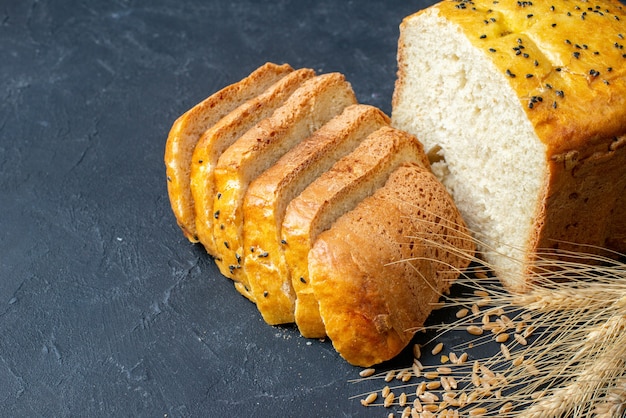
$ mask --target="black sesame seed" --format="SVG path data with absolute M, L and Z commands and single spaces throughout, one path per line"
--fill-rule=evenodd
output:
M 580 53 L 579 52 L 575 52 L 571 55 L 575 56 L 573 57 L 577 59 L 580 57 Z
M 172 181 L 172 178 L 169 176 L 167 176 L 167 181 L 170 182 Z
M 546 88 L 551 89 L 552 89 L 552 85 L 547 83 L 545 84 Z
M 555 100 L 552 105 L 552 106 L 555 110 L 557 107 L 557 103 Z
M 487 37 L 487 35 L 486 34 L 482 34 L 480 37 L 480 39 L 486 39 Z
M 224 230 L 225 228 L 224 224 L 221 224 L 220 227 L 221 230 Z
M 589 73 L 592 77 L 596 77 L 600 75 L 600 73 L 594 69 L 591 69 L 589 72 Z
M 568 39 L 566 39 L 565 42 L 570 45 L 571 45 L 571 41 Z
M 561 72 L 562 71 L 561 67 L 557 67 L 555 70 L 558 72 Z
M 269 295 L 268 291 L 264 291 L 263 294 L 264 297 L 268 297 L 268 293 Z
M 529 58 L 529 54 L 525 53 L 523 55 L 524 58 Z
M 534 64 L 535 67 L 539 66 L 539 62 L 536 60 L 535 59 Z
M 304 277 L 300 277 L 300 281 L 305 284 L 306 284 L 306 281 Z
M 497 22 L 496 21 L 496 18 L 491 17 L 489 20 L 493 23 Z
M 284 239 L 281 239 L 281 244 L 286 245 L 287 243 L 288 242 Z
M 237 253 L 235 253 L 235 256 L 238 263 L 239 265 L 241 262 L 241 255 L 240 255 Z
M 551 11 L 555 11 L 555 6 L 552 5 L 550 8 Z
M 225 241 L 223 242 L 225 243 L 223 243 L 226 248 L 229 249 L 230 247 L 229 248 L 229 243 Z
M 612 67 L 608 67 L 607 70 L 608 72 L 612 72 L 613 68 Z
M 262 257 L 264 258 L 269 256 L 269 253 L 268 252 L 264 252 L 260 254 L 259 253 L 258 257 Z
M 535 15 L 532 14 L 529 14 L 528 13 L 527 18 L 531 18 Z
M 255 247 L 253 246 L 250 247 L 250 252 L 254 252 L 255 251 Z
M 221 198 L 222 194 L 221 193 L 217 193 L 217 199 L 219 200 Z
M 517 76 L 513 73 L 508 69 L 507 68 L 506 73 L 509 77 L 514 78 Z
M 497 50 L 493 48 L 489 48 L 489 51 L 493 53 L 495 53 Z
M 610 84 L 608 80 L 605 79 L 603 80 L 604 84 L 609 85 Z
M 534 105 L 532 101 L 530 103 L 529 101 L 528 107 L 531 109 L 533 109 Z
M 550 26 L 555 27 L 558 25 L 556 23 L 551 23 L 553 24 Z
M 558 96 L 562 98 L 564 97 L 564 93 L 563 90 L 557 90 L 556 89 L 555 94 Z
M 220 210 L 216 211 L 214 214 L 214 218 L 217 219 L 219 218 Z
M 524 77 L 529 78 L 533 78 L 534 77 L 533 74 L 526 74 L 526 76 Z
M 203 160 L 198 160 L 198 163 L 201 164 L 203 163 Z
M 624 39 L 624 37 L 621 33 L 619 35 L 618 33 L 618 37 L 621 39 Z

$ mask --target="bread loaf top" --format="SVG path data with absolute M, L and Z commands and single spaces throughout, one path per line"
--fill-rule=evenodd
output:
M 594 145 L 593 141 L 622 136 L 626 131 L 626 7 L 615 0 L 579 2 L 565 0 L 543 1 L 523 1 L 503 0 L 494 5 L 493 0 L 452 0 L 442 2 L 406 18 L 401 25 L 406 26 L 412 18 L 423 13 L 438 13 L 440 17 L 457 24 L 472 45 L 483 50 L 508 81 L 519 98 L 539 138 L 547 145 L 549 155 Z

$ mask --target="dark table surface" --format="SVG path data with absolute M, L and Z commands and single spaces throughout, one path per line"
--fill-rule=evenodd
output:
M 254 306 L 236 293 L 230 281 L 221 276 L 202 248 L 187 243 L 176 225 L 168 201 L 163 160 L 165 140 L 171 124 L 183 112 L 213 92 L 240 79 L 267 60 L 315 69 L 321 73 L 336 71 L 346 74 L 361 102 L 375 105 L 389 113 L 395 75 L 398 26 L 403 17 L 435 1 L 249 1 L 118 0 L 105 2 L 90 0 L 4 0 L 0 5 L 0 359 L 0 416 L 147 416 L 151 417 L 224 416 L 386 416 L 387 411 L 364 407 L 348 397 L 363 390 L 348 383 L 360 371 L 339 358 L 328 341 L 306 340 L 294 328 L 265 326 Z

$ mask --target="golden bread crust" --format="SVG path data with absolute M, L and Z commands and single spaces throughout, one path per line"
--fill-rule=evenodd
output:
M 310 286 L 307 258 L 309 251 L 320 232 L 328 228 L 337 217 L 355 207 L 361 198 L 371 194 L 384 184 L 391 172 L 401 164 L 407 162 L 415 162 L 425 167 L 430 167 L 422 146 L 414 136 L 390 127 L 383 127 L 368 136 L 355 151 L 338 161 L 330 170 L 319 177 L 288 205 L 282 227 L 282 237 L 288 244 L 285 248 L 285 255 L 293 285 L 297 295 L 295 316 L 297 325 L 309 336 L 321 337 L 326 333 L 320 317 L 316 299 Z
M 224 116 L 242 103 L 259 94 L 265 89 L 293 70 L 288 64 L 278 65 L 271 63 L 266 63 L 253 72 L 247 77 L 218 91 L 189 110 L 177 119 L 170 130 L 166 143 L 164 159 L 166 170 L 168 193 L 172 209 L 178 224 L 187 238 L 192 242 L 199 242 L 196 234 L 194 204 L 190 188 L 190 169 L 193 151 L 201 135 Z
M 466 268 L 473 256 L 474 244 L 449 194 L 429 170 L 417 164 L 406 164 L 396 170 L 384 186 L 334 223 L 331 229 L 321 233 L 309 254 L 309 276 L 328 335 L 337 351 L 351 364 L 366 367 L 391 359 L 409 343 L 413 335 L 423 324 L 442 293 L 448 290 L 458 274 L 454 269 Z
M 247 132 L 228 148 L 220 157 L 214 171 L 216 194 L 214 201 L 214 211 L 219 214 L 214 226 L 214 233 L 217 254 L 216 263 L 223 274 L 248 287 L 248 281 L 243 268 L 243 219 L 242 206 L 244 197 L 250 183 L 296 144 L 303 140 L 337 114 L 347 106 L 356 103 L 356 98 L 350 85 L 341 74 L 331 73 L 318 76 L 308 80 L 291 95 L 288 100 L 269 117 L 263 120 Z
M 511 0 L 501 1 L 496 5 L 490 0 L 477 0 L 470 2 L 452 1 L 444 1 L 405 18 L 402 25 L 407 25 L 412 18 L 435 8 L 441 16 L 458 25 L 471 43 L 484 52 L 507 79 L 517 95 L 540 139 L 548 146 L 549 154 L 560 154 L 573 149 L 582 149 L 609 141 L 626 133 L 626 6 L 615 0 L 602 0 L 586 3 L 579 3 L 566 0 L 521 2 Z M 405 69 L 400 65 L 399 83 L 404 78 L 401 73 Z M 459 3 L 467 3 L 465 7 L 459 7 Z
M 266 322 L 272 325 L 293 322 L 295 297 L 283 250 L 287 242 L 281 243 L 281 226 L 287 204 L 322 173 L 327 171 L 334 163 L 354 149 L 364 137 L 378 128 L 389 125 L 389 118 L 380 110 L 371 106 L 357 104 L 349 106 L 341 113 L 316 131 L 308 138 L 296 146 L 250 184 L 244 200 L 243 212 L 244 226 L 244 270 L 259 310 Z M 306 329 L 300 328 L 301 334 L 307 338 Z
M 270 116 L 304 81 L 314 76 L 314 71 L 310 69 L 298 69 L 286 75 L 259 95 L 247 101 L 222 118 L 203 134 L 195 147 L 191 163 L 191 179 L 190 186 L 195 207 L 196 225 L 196 232 L 199 240 L 211 255 L 216 255 L 215 242 L 213 236 L 214 222 L 216 214 L 212 207 L 215 196 L 214 169 L 221 154 L 242 135 L 263 119 Z

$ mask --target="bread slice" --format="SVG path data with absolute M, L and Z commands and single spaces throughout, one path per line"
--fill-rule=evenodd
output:
M 193 154 L 191 166 L 191 191 L 195 206 L 196 228 L 197 235 L 199 240 L 210 254 L 216 255 L 215 243 L 213 236 L 215 213 L 213 209 L 213 203 L 215 196 L 214 171 L 217 162 L 222 153 L 241 136 L 259 122 L 268 117 L 306 80 L 314 76 L 314 71 L 310 69 L 298 69 L 285 76 L 259 95 L 245 102 L 225 116 L 203 134 L 195 147 Z
M 442 293 L 447 291 L 462 269 L 466 268 L 473 256 L 474 243 L 446 189 L 427 168 L 417 164 L 406 164 L 395 170 L 384 186 L 336 221 L 329 230 L 321 233 L 309 254 L 309 277 L 327 333 L 337 351 L 351 364 L 366 367 L 394 358 L 410 341 L 414 333 L 421 328 Z
M 367 135 L 380 128 L 389 125 L 389 118 L 380 110 L 371 106 L 357 104 L 349 106 L 340 114 L 321 127 L 308 138 L 296 146 L 250 184 L 243 203 L 244 235 L 244 270 L 248 278 L 250 289 L 257 303 L 258 308 L 266 322 L 273 325 L 294 322 L 294 310 L 295 296 L 282 248 L 289 242 L 281 242 L 281 229 L 286 205 L 307 186 L 330 168 L 338 160 L 356 148 Z
M 325 336 L 325 328 L 320 316 L 317 301 L 310 286 L 307 259 L 309 251 L 319 234 L 330 227 L 335 220 L 355 207 L 362 200 L 384 185 L 390 174 L 400 165 L 407 162 L 414 162 L 429 168 L 429 163 L 421 145 L 415 137 L 390 127 L 383 127 L 370 134 L 354 151 L 339 161 L 329 170 L 308 186 L 301 194 L 291 201 L 286 210 L 282 228 L 282 239 L 286 242 L 285 255 L 296 296 L 295 316 L 296 322 L 302 335 L 311 338 Z
M 494 2 L 490 0 L 476 0 L 470 3 L 443 2 L 403 19 L 398 48 L 398 77 L 393 99 L 392 125 L 417 135 L 433 158 L 433 170 L 451 192 L 464 218 L 481 243 L 480 250 L 508 289 L 525 290 L 529 271 L 538 269 L 536 254 L 561 250 L 590 251 L 595 247 L 626 251 L 623 197 L 626 193 L 626 105 L 626 9 L 617 1 L 597 1 L 584 6 L 564 0 L 545 2 Z
M 231 111 L 246 101 L 258 95 L 271 85 L 290 72 L 292 68 L 287 64 L 281 65 L 266 63 L 240 81 L 224 88 L 207 98 L 186 112 L 175 121 L 170 131 L 167 139 L 164 158 L 166 167 L 168 193 L 172 209 L 178 224 L 187 238 L 192 242 L 198 242 L 195 223 L 194 203 L 190 187 L 190 175 L 192 156 L 195 147 L 200 137 L 203 133 Z
M 242 270 L 243 262 L 243 224 L 242 203 L 249 184 L 295 145 L 306 138 L 349 105 L 357 103 L 354 93 L 344 76 L 338 73 L 328 73 L 308 80 L 270 117 L 264 120 L 247 132 L 225 151 L 219 159 L 214 172 L 216 188 L 216 197 L 214 201 L 215 221 L 214 234 L 217 253 L 216 263 L 222 273 L 240 283 L 237 287 L 240 292 L 248 292 L 247 278 Z

